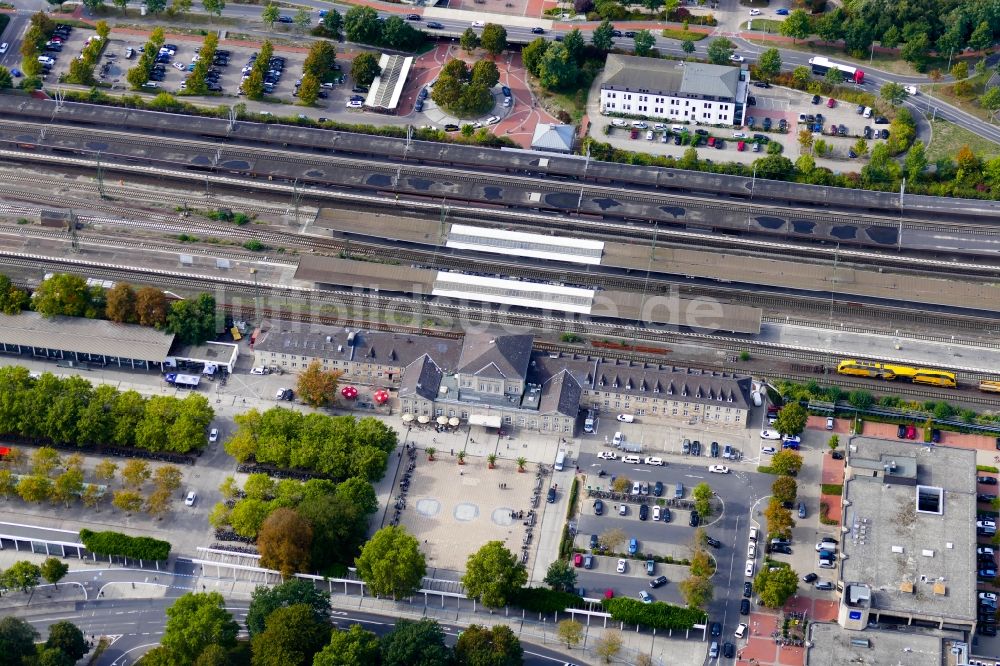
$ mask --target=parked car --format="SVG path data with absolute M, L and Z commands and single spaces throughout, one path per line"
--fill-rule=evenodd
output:
M 820 590 L 833 590 L 835 586 L 834 586 L 833 582 L 829 581 L 819 581 L 815 583 L 815 589 Z
M 997 485 L 998 483 L 996 477 L 984 476 L 977 476 L 977 483 L 985 485 Z
M 573 565 L 576 567 L 582 567 L 583 561 L 583 557 L 581 553 L 575 553 L 573 559 Z
M 721 547 L 721 542 L 718 540 L 708 536 L 706 536 L 705 540 L 706 544 L 712 547 L 717 549 Z
M 814 95 L 812 98 L 812 104 L 816 105 L 820 104 L 822 98 L 818 95 Z
M 752 595 L 752 589 L 753 589 L 751 581 L 745 581 L 744 583 L 743 598 L 750 598 Z
M 637 539 L 633 537 L 634 538 L 630 538 L 628 546 L 628 552 L 631 556 L 638 552 L 638 543 Z
M 900 424 L 897 428 L 897 438 L 902 439 L 906 437 L 906 424 Z
M 649 582 L 649 586 L 655 589 L 664 585 L 668 582 L 667 577 L 662 575 L 655 578 Z
M 594 562 L 594 556 L 591 554 L 586 554 L 584 557 L 584 569 L 592 569 Z
M 645 504 L 641 504 L 639 508 L 639 520 L 643 521 L 647 520 L 649 515 L 649 506 Z
M 740 615 L 749 615 L 750 611 L 750 606 L 751 606 L 749 598 L 742 598 L 740 604 Z
M 827 102 L 827 104 L 826 104 L 828 108 L 834 108 L 836 105 L 836 101 L 834 98 L 830 97 Z
M 653 598 L 647 591 L 641 590 L 638 595 L 640 599 L 643 603 L 648 604 L 653 602 Z
M 619 558 L 618 560 L 616 569 L 617 573 L 625 573 L 627 569 L 627 560 L 623 558 Z
M 603 515 L 604 506 L 602 501 L 598 499 L 594 502 L 593 506 L 595 515 L 599 516 Z
M 692 510 L 690 515 L 689 522 L 690 527 L 697 527 L 700 522 L 700 516 L 696 510 Z

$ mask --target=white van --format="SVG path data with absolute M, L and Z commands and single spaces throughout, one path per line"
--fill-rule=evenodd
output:
M 762 398 L 760 392 L 755 391 L 751 394 L 754 405 L 758 407 L 762 406 Z
M 47 65 L 51 66 L 55 64 L 55 60 L 51 57 L 42 55 L 43 56 L 38 56 L 37 61 L 43 65 Z
M 755 561 L 748 559 L 745 565 L 745 577 L 752 578 L 754 574 L 755 568 Z
M 870 118 L 872 114 L 872 109 L 869 107 L 865 107 L 864 111 L 863 112 L 863 117 L 866 118 Z
M 622 462 L 626 464 L 641 464 L 641 460 L 640 457 L 633 455 L 627 455 L 622 458 Z
M 566 457 L 566 451 L 560 450 L 557 455 L 554 465 L 554 471 L 563 471 Z
M 635 418 L 634 415 L 628 414 L 619 414 L 616 419 L 620 422 L 629 423 L 633 423 Z
M 592 416 L 588 415 L 584 422 L 583 428 L 584 432 L 589 434 L 594 433 L 595 422 Z

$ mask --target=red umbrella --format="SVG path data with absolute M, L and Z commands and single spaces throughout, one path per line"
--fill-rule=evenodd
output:
M 358 394 L 357 388 L 350 386 L 345 386 L 341 392 L 343 397 L 350 399 L 356 398 Z
M 382 404 L 388 401 L 390 397 L 388 391 L 383 389 L 379 389 L 373 394 L 373 398 L 377 403 Z

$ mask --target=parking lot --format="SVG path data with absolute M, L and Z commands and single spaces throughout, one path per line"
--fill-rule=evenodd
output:
M 869 150 L 873 144 L 875 131 L 888 130 L 888 120 L 874 112 L 865 119 L 856 105 L 833 100 L 832 107 L 828 97 L 811 95 L 800 91 L 773 86 L 765 88 L 755 84 L 750 90 L 754 104 L 746 109 L 747 124 L 740 128 L 702 127 L 669 120 L 651 120 L 641 121 L 617 119 L 600 114 L 599 100 L 591 96 L 590 115 L 593 124 L 591 135 L 618 148 L 680 158 L 696 139 L 698 159 L 716 162 L 734 162 L 748 164 L 767 154 L 767 143 L 775 142 L 782 146 L 781 154 L 794 162 L 803 152 L 798 140 L 800 129 L 812 128 L 814 141 L 821 139 L 832 149 L 826 158 L 816 156 L 817 164 L 840 171 L 861 169 L 863 162 L 850 157 L 851 150 L 858 138 L 865 136 L 865 126 L 870 130 Z M 813 123 L 807 123 L 809 114 L 813 116 Z M 832 126 L 837 126 L 837 132 L 831 133 Z

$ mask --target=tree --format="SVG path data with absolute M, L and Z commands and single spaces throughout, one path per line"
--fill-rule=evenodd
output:
M 689 39 L 684 39 L 681 45 L 683 52 L 690 55 L 695 52 L 696 48 L 695 42 Z
M 412 596 L 421 586 L 421 582 L 426 572 L 425 558 L 419 547 L 419 542 L 402 527 L 388 526 L 377 531 L 364 546 L 359 556 L 355 561 L 359 577 L 367 583 L 371 593 L 380 596 L 391 596 L 396 599 Z
M 164 488 L 156 488 L 147 499 L 145 505 L 145 510 L 148 515 L 157 519 L 161 519 L 169 513 L 171 509 L 173 497 L 171 491 Z
M 325 16 L 321 20 L 323 28 L 332 36 L 335 38 L 340 38 L 344 23 L 343 16 L 335 9 L 330 9 Z
M 189 13 L 191 10 L 192 4 L 192 0 L 172 0 L 171 5 L 171 10 L 176 14 L 183 15 Z
M 490 60 L 480 60 L 474 64 L 471 69 L 470 78 L 472 84 L 477 84 L 485 86 L 487 88 L 492 88 L 498 84 L 500 76 L 496 64 Z
M 614 26 L 609 20 L 605 19 L 593 31 L 591 41 L 594 48 L 599 51 L 605 53 L 609 52 L 614 46 L 613 40 Z
M 9 89 L 13 87 L 13 78 L 9 70 L 5 67 L 0 67 L 0 89 Z
M 539 37 L 534 40 L 522 49 L 522 61 L 527 71 L 536 77 L 540 75 L 542 61 L 549 46 L 549 42 L 543 38 Z
M 692 576 L 708 578 L 714 573 L 714 566 L 710 557 L 702 545 L 693 551 L 690 566 L 690 572 Z
M 754 581 L 754 590 L 763 605 L 770 608 L 779 608 L 783 606 L 789 597 L 796 592 L 798 585 L 798 574 L 789 567 L 779 567 L 772 570 L 763 566 Z
M 370 87 L 376 76 L 382 73 L 382 69 L 378 63 L 378 56 L 368 51 L 364 51 L 353 57 L 354 59 L 351 63 L 351 78 L 360 86 Z
M 206 12 L 220 16 L 225 7 L 225 0 L 202 0 L 202 5 Z
M 620 528 L 615 528 L 606 531 L 600 535 L 599 542 L 604 549 L 612 553 L 617 551 L 625 541 L 627 537 L 626 533 Z
M 175 334 L 183 344 L 201 344 L 215 336 L 216 330 L 216 305 L 214 297 L 209 294 L 201 293 L 196 298 L 172 302 L 167 318 L 166 327 L 169 332 Z M 261 71 L 256 66 L 253 71 Z M 261 54 L 265 51 L 262 45 Z M 260 58 L 266 62 L 262 54 Z
M 772 495 L 780 502 L 785 503 L 789 503 L 795 500 L 797 493 L 797 483 L 793 477 L 783 475 L 778 477 L 772 484 Z
M 912 144 L 906 156 L 904 163 L 904 167 L 911 182 L 915 183 L 919 182 L 923 179 L 928 163 L 923 142 L 917 141 Z M 1000 108 L 1000 92 L 997 93 L 997 100 L 998 108 Z M 991 90 L 1000 90 L 995 88 Z
M 869 150 L 868 143 L 863 137 L 859 137 L 853 146 L 854 152 L 860 157 L 867 155 Z
M 903 85 L 895 82 L 887 82 L 880 88 L 880 97 L 896 107 L 905 100 L 908 95 Z
M 495 57 L 507 49 L 507 31 L 501 24 L 487 23 L 483 29 L 479 44 L 491 55 Z
M 139 324 L 145 326 L 161 327 L 165 324 L 167 313 L 167 301 L 163 291 L 154 287 L 143 287 L 136 294 L 135 309 Z
M 527 573 L 524 567 L 510 551 L 499 541 L 490 541 L 473 554 L 468 557 L 466 572 L 461 580 L 470 598 L 479 598 L 482 604 L 491 608 L 497 608 L 506 605 L 509 596 L 527 582 Z
M 969 38 L 968 43 L 970 47 L 977 51 L 983 51 L 991 47 L 993 43 L 993 31 L 988 21 L 983 20 L 975 28 Z
M 4 275 L 0 275 L 0 312 L 10 315 L 15 315 L 26 309 L 30 306 L 30 298 L 27 292 L 15 286 L 8 277 Z
M 831 68 L 827 70 L 824 76 L 824 80 L 831 85 L 840 85 L 844 80 L 844 74 L 839 69 Z
M 314 104 L 318 98 L 321 88 L 321 82 L 317 77 L 310 73 L 302 76 L 301 84 L 298 91 L 298 95 L 300 102 L 304 105 L 309 106 Z
M 167 619 L 161 643 L 165 647 L 173 652 L 181 663 L 191 663 L 210 645 L 218 645 L 227 649 L 235 647 L 239 626 L 225 608 L 225 600 L 217 591 L 208 593 L 188 593 L 178 598 L 176 602 L 166 610 Z
M 874 399 L 872 395 L 866 391 L 860 390 L 850 391 L 848 395 L 848 401 L 850 405 L 860 410 L 866 409 L 874 403 Z
M 780 73 L 782 64 L 780 53 L 777 48 L 770 48 L 761 53 L 757 61 L 757 73 L 760 78 L 766 81 L 770 81 L 777 77 Z
M 492 629 L 482 626 L 473 624 L 461 633 L 455 646 L 455 662 L 460 666 L 516 666 L 522 663 L 523 649 L 513 631 L 507 625 L 496 625 Z
M 682 594 L 688 607 L 702 609 L 712 600 L 714 593 L 714 588 L 709 578 L 705 577 L 692 575 L 678 584 Z
M 787 435 L 796 436 L 802 433 L 808 420 L 808 411 L 797 402 L 794 402 L 785 406 L 779 413 L 773 427 L 778 432 L 783 435 Z
M 581 623 L 575 620 L 567 619 L 559 622 L 557 626 L 557 634 L 560 641 L 566 644 L 567 649 L 571 649 L 582 641 L 583 635 L 583 627 Z
M 44 647 L 58 650 L 69 657 L 73 663 L 81 659 L 88 651 L 88 646 L 81 630 L 74 623 L 67 621 L 59 621 L 49 626 L 47 640 Z
M 649 30 L 645 29 L 637 30 L 634 39 L 634 55 L 642 57 L 649 56 L 653 51 L 655 44 L 655 38 Z
M 265 631 L 267 618 L 277 609 L 298 605 L 305 605 L 310 608 L 317 622 L 328 623 L 331 615 L 330 597 L 321 591 L 310 581 L 294 578 L 273 587 L 257 586 L 252 593 L 251 600 L 246 619 L 247 628 L 251 638 Z
M 153 482 L 156 487 L 171 492 L 175 491 L 180 488 L 183 476 L 179 468 L 174 465 L 166 465 L 156 468 L 152 475 Z
M 338 381 L 343 372 L 335 370 L 325 370 L 319 360 L 313 360 L 308 367 L 300 373 L 297 383 L 298 392 L 305 403 L 313 407 L 326 406 L 335 400 Z
M 957 80 L 966 79 L 969 75 L 969 67 L 967 61 L 959 61 L 952 67 L 950 73 L 953 78 Z
M 139 459 L 130 459 L 124 466 L 121 473 L 123 485 L 127 488 L 135 490 L 140 490 L 145 483 L 151 478 L 152 474 L 149 465 L 146 461 Z
M 574 568 L 570 566 L 568 562 L 562 559 L 553 561 L 549 566 L 544 581 L 547 584 L 554 590 L 565 592 L 574 592 L 576 588 L 577 576 Z
M 929 39 L 926 34 L 920 34 L 906 42 L 900 51 L 900 56 L 906 61 L 911 63 L 919 71 L 923 71 L 929 59 L 930 43 Z
M 293 17 L 294 24 L 299 32 L 305 32 L 311 24 L 311 18 L 309 12 L 302 8 L 298 9 Z
M 43 476 L 47 476 L 56 468 L 62 464 L 61 458 L 57 451 L 52 447 L 42 446 L 32 456 L 31 464 L 33 473 Z
M 87 284 L 85 279 L 76 275 L 62 273 L 56 274 L 42 282 L 33 294 L 32 305 L 36 311 L 47 317 L 60 316 L 82 317 L 95 318 L 100 314 L 93 299 L 93 292 Z
M 450 652 L 444 641 L 444 632 L 435 620 L 423 619 L 419 621 L 398 620 L 395 629 L 381 638 L 382 666 L 435 666 L 449 663 Z
M 81 495 L 84 486 L 83 473 L 80 469 L 69 469 L 57 477 L 53 484 L 53 499 L 61 502 L 68 508 L 71 501 L 75 499 Z
M 694 500 L 695 508 L 698 512 L 700 516 L 705 517 L 710 516 L 712 512 L 711 501 L 714 494 L 710 486 L 707 483 L 703 482 L 696 485 L 692 492 L 692 496 Z
M 613 659 L 620 651 L 623 644 L 623 639 L 621 634 L 616 631 L 610 630 L 605 632 L 595 645 L 595 652 L 603 659 L 605 663 L 611 663 Z
M 114 478 L 118 468 L 117 464 L 110 460 L 103 460 L 96 465 L 95 466 L 93 472 L 96 480 L 106 483 L 110 483 Z
M 141 510 L 144 503 L 143 497 L 139 492 L 130 490 L 121 490 L 114 493 L 112 501 L 112 505 L 116 508 L 128 514 Z
M 570 57 L 569 53 L 561 43 L 557 42 L 548 46 L 539 64 L 539 77 L 541 85 L 546 88 L 552 90 L 566 89 L 575 85 L 579 77 L 579 70 L 576 61 Z
M 363 629 L 359 624 L 354 624 L 346 631 L 333 630 L 329 643 L 314 659 L 313 666 L 353 666 L 363 664 L 378 664 L 379 652 L 379 639 L 374 633 Z
M 276 609 L 267 617 L 265 631 L 253 637 L 251 641 L 253 655 L 250 663 L 254 666 L 308 666 L 312 664 L 314 655 L 318 653 L 329 640 L 331 630 L 328 623 L 318 620 L 309 604 L 297 604 Z
M 310 552 L 313 536 L 313 527 L 294 510 L 286 508 L 278 508 L 270 514 L 261 527 L 257 543 L 261 556 L 261 566 L 279 570 L 285 578 L 295 573 L 309 570 Z
M 801 9 L 796 9 L 790 13 L 788 17 L 783 21 L 779 27 L 779 33 L 784 36 L 793 38 L 793 42 L 798 40 L 807 38 L 811 33 L 811 20 L 809 14 Z
M 801 468 L 803 463 L 802 456 L 796 451 L 789 449 L 785 449 L 777 452 L 772 458 L 771 467 L 776 474 L 783 475 L 795 476 Z
M 791 537 L 791 530 L 795 524 L 792 519 L 790 510 L 784 508 L 777 498 L 772 498 L 769 503 L 764 512 L 765 518 L 767 522 L 767 530 L 768 536 L 772 538 L 779 537 Z
M 40 567 L 29 561 L 17 561 L 0 576 L 3 586 L 10 589 L 20 589 L 23 593 L 28 593 L 38 586 L 42 575 Z
M 273 28 L 274 23 L 277 22 L 280 17 L 280 9 L 277 4 L 269 3 L 262 9 L 261 20 L 266 24 L 269 29 Z
M 735 50 L 736 46 L 733 42 L 723 36 L 712 40 L 708 47 L 707 52 L 708 58 L 711 63 L 719 65 L 726 65 L 730 63 L 730 57 Z
M 1 493 L 6 501 L 13 494 L 17 492 L 18 482 L 11 471 L 7 469 L 0 470 L 0 495 Z
M 25 620 L 12 616 L 7 616 L 0 619 L 0 645 L 3 649 L 0 658 L 5 665 L 16 666 L 26 663 L 26 658 L 36 654 L 35 640 L 39 637 L 38 632 Z
M 576 60 L 578 64 L 582 64 L 584 58 L 586 46 L 586 42 L 579 29 L 574 28 L 564 35 L 562 42 L 572 58 Z
M 46 477 L 39 475 L 23 476 L 19 481 L 17 487 L 18 494 L 25 502 L 34 503 L 39 503 L 47 500 L 51 497 L 53 490 L 53 485 L 51 480 Z
M 303 65 L 303 72 L 311 75 L 318 79 L 322 79 L 332 69 L 336 62 L 336 50 L 334 46 L 331 42 L 324 40 L 319 40 L 312 44 Z
M 460 47 L 468 53 L 470 54 L 478 48 L 480 44 L 479 36 L 472 27 L 468 27 L 463 33 L 460 38 Z
M 831 435 L 828 441 L 828 446 L 832 452 L 837 449 L 839 445 L 839 435 Z

